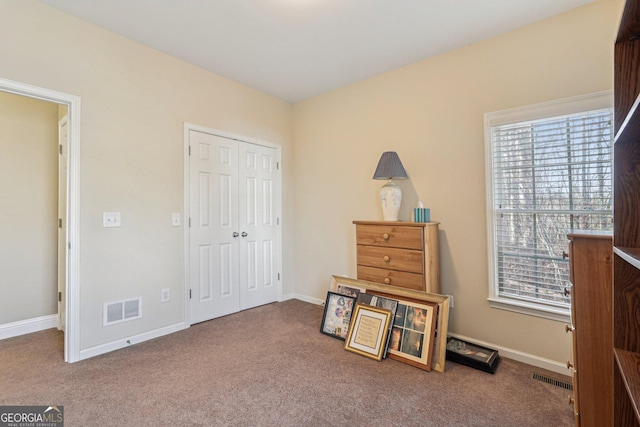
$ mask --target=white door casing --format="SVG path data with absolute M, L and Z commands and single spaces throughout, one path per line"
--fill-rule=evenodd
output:
M 0 77 L 0 91 L 43 100 L 67 106 L 68 124 L 67 196 L 66 211 L 67 224 L 66 241 L 66 264 L 67 268 L 66 277 L 66 315 L 64 341 L 64 357 L 66 362 L 75 362 L 80 360 L 80 340 L 79 336 L 80 304 L 79 294 L 80 287 L 79 276 L 80 240 L 79 236 L 80 194 L 80 140 L 81 118 L 81 99 L 76 96 L 6 79 Z
M 59 145 L 58 168 L 58 261 L 57 265 L 58 273 L 58 329 L 65 331 L 66 323 L 66 284 L 67 280 L 66 275 L 67 269 L 66 265 L 67 227 L 67 171 L 68 149 L 68 117 L 66 114 L 58 123 L 58 141 Z
M 278 165 L 279 148 L 241 140 L 237 137 L 217 131 L 186 124 L 185 129 L 186 162 L 185 207 L 191 225 L 186 232 L 186 275 L 189 321 L 192 324 L 278 300 L 281 290 L 279 277 L 280 263 L 279 197 L 280 185 Z

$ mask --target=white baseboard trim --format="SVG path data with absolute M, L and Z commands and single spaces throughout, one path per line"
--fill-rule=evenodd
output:
M 0 325 L 0 340 L 13 337 L 27 334 L 53 328 L 57 328 L 58 324 L 58 315 L 54 314 L 10 323 L 2 325 Z
M 323 305 L 326 301 L 322 300 L 304 295 L 292 293 L 291 294 L 283 295 L 281 301 L 289 300 L 292 299 L 296 299 L 317 305 Z
M 500 356 L 511 359 L 537 367 L 551 371 L 562 375 L 571 376 L 571 374 L 564 363 L 559 362 L 527 353 L 505 347 L 482 341 L 469 337 L 452 333 L 448 333 L 449 336 L 480 345 L 498 350 Z
M 150 331 L 140 334 L 124 338 L 104 344 L 86 349 L 80 351 L 80 360 L 86 359 L 100 355 L 146 341 L 186 329 L 190 326 L 184 322 L 183 322 Z
M 292 293 L 288 294 L 285 294 L 280 296 L 279 302 L 287 301 L 288 300 L 292 299 L 296 299 L 296 294 Z

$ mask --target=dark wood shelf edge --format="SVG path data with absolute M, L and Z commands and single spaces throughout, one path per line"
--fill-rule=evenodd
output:
M 636 98 L 614 138 L 615 144 L 622 143 L 627 141 L 632 142 L 637 141 L 640 137 L 640 94 Z
M 632 407 L 633 407 L 636 419 L 640 424 L 640 413 L 638 404 L 640 400 L 640 354 L 624 350 L 618 348 L 614 348 L 614 357 L 625 386 Z
M 569 238 L 574 237 L 586 237 L 596 239 L 611 240 L 613 236 L 613 230 L 571 230 L 567 235 Z
M 614 253 L 633 266 L 637 269 L 640 269 L 640 249 L 633 248 L 617 247 L 614 246 Z
M 616 39 L 616 43 L 619 43 L 628 41 L 635 36 L 640 33 L 640 26 L 638 23 L 636 18 L 640 12 L 640 7 L 637 3 L 631 2 L 626 2 L 625 7 L 621 16 Z

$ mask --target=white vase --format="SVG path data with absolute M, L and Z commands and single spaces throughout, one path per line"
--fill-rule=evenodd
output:
M 390 179 L 380 190 L 380 198 L 384 221 L 398 221 L 398 217 L 402 198 L 402 193 L 400 188 Z

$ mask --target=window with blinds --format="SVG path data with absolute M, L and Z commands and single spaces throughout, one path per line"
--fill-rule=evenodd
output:
M 490 168 L 488 187 L 491 203 L 489 210 L 491 243 L 491 297 L 500 301 L 510 301 L 524 307 L 557 313 L 569 312 L 569 297 L 564 295 L 564 289 L 569 286 L 569 272 L 568 259 L 562 256 L 568 245 L 567 234 L 572 230 L 611 230 L 613 226 L 612 213 L 612 108 L 605 108 L 522 121 L 523 114 L 517 114 L 519 121 L 511 121 L 503 114 L 495 121 L 496 116 L 490 116 L 487 125 L 488 146 L 487 163 Z

